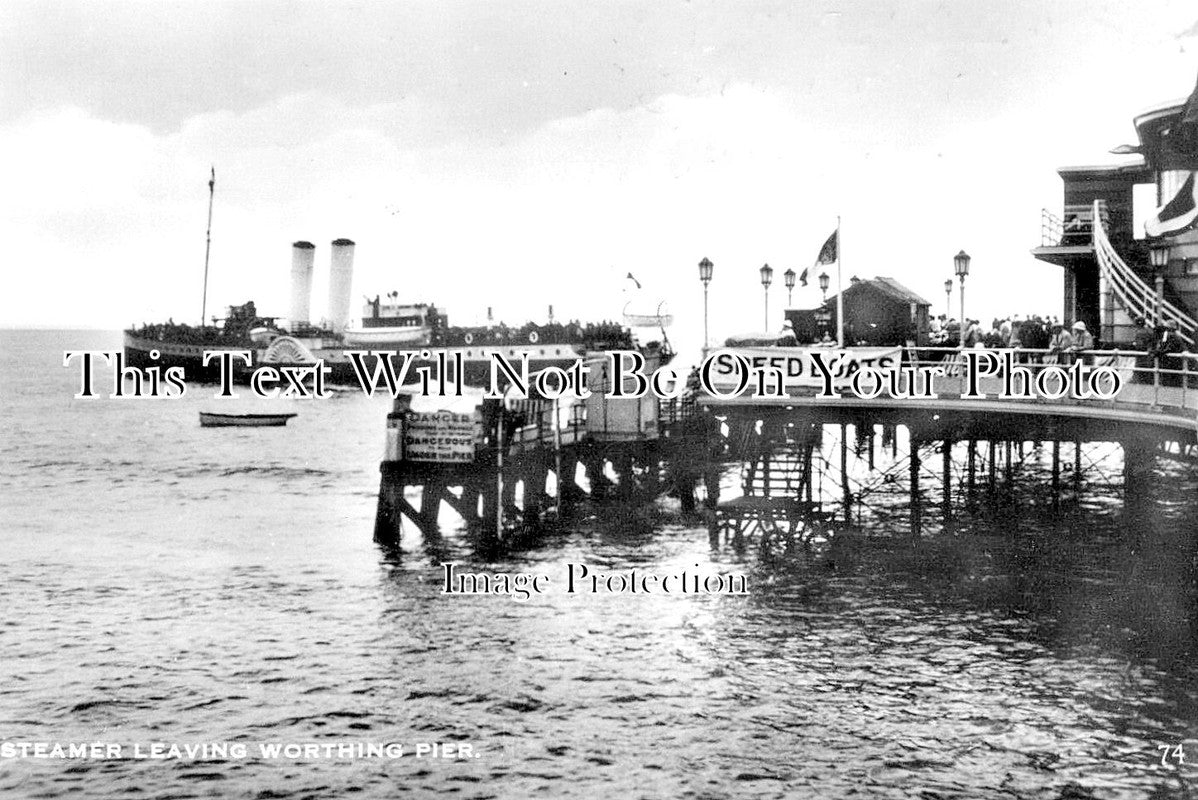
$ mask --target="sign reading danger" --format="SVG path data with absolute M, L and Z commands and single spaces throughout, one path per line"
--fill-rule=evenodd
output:
M 405 459 L 415 461 L 446 462 L 470 462 L 474 460 L 477 441 L 481 440 L 482 430 L 481 414 L 477 411 L 473 413 L 457 413 L 448 411 L 430 412 L 410 412 L 404 417 L 403 436 L 403 450 Z

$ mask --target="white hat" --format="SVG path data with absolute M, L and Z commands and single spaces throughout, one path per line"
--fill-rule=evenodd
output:
M 1084 322 L 1079 320 L 1074 323 L 1072 327 L 1075 330 L 1086 330 L 1086 326 Z
M 783 327 L 786 328 L 793 328 L 793 325 L 791 320 L 790 319 L 786 319 L 783 323 Z

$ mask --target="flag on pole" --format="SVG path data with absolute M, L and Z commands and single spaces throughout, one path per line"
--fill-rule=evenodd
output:
M 838 215 L 837 226 L 833 233 L 827 238 L 820 250 L 814 266 L 818 267 L 824 265 L 836 264 L 836 303 L 837 343 L 839 347 L 845 347 L 844 332 L 843 289 L 841 280 L 842 266 L 840 262 L 839 242 L 840 220 Z
M 827 239 L 820 250 L 815 265 L 817 266 L 831 264 L 838 261 L 838 241 L 839 227 Z
M 1145 224 L 1146 233 L 1150 236 L 1157 237 L 1181 232 L 1193 228 L 1198 220 L 1198 186 L 1195 179 L 1198 173 L 1191 172 L 1175 195 L 1150 218 Z
M 802 272 L 799 277 L 800 284 L 802 287 L 806 287 L 808 283 L 808 268 L 805 268 Z

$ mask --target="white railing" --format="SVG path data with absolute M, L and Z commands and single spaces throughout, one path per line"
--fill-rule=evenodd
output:
M 933 387 L 939 402 L 958 399 L 971 404 L 975 398 L 968 395 L 972 380 L 988 401 L 1039 409 L 1034 413 L 1046 413 L 1048 407 L 1082 407 L 1094 410 L 1095 417 L 1124 418 L 1148 422 L 1166 421 L 1168 425 L 1198 426 L 1198 352 L 1164 353 L 1124 350 L 1062 350 L 1029 348 L 907 347 L 902 350 L 901 366 L 917 368 L 914 376 L 909 371 L 897 376 L 897 394 L 893 394 L 888 379 L 877 396 L 868 398 L 869 402 L 909 401 L 927 389 L 927 374 L 934 375 Z M 797 402 L 835 405 L 842 400 L 825 399 L 823 382 L 806 368 L 783 382 L 781 393 L 709 396 L 699 391 L 695 398 L 700 406 L 787 405 Z M 992 354 L 996 361 L 978 359 L 977 375 L 970 374 L 966 353 Z M 836 385 L 843 402 L 853 402 L 856 397 L 843 377 Z M 779 357 L 803 358 L 806 348 L 778 347 Z M 1094 368 L 1105 368 L 1097 389 L 1089 390 L 1088 377 Z M 1003 395 L 1009 357 L 1013 395 Z M 1107 398 L 1114 385 L 1106 370 L 1118 374 L 1120 390 Z M 827 350 L 828 357 L 835 357 L 839 351 Z M 1038 388 L 1042 376 L 1046 388 Z M 878 369 L 885 372 L 899 365 Z M 1069 412 L 1073 417 L 1086 413 Z M 872 378 L 865 385 L 875 386 Z
M 1170 321 L 1178 323 L 1180 336 L 1188 343 L 1193 346 L 1198 329 L 1198 323 L 1183 310 L 1163 299 L 1157 297 L 1155 288 L 1139 277 L 1135 272 L 1119 255 L 1110 242 L 1100 221 L 1092 227 L 1093 243 L 1102 274 L 1114 294 L 1130 313 L 1142 317 L 1151 326 L 1162 325 Z M 1099 210 L 1101 201 L 1094 201 L 1094 219 L 1100 219 Z
M 1198 423 L 1198 353 L 1189 352 L 1158 354 L 1128 350 L 1073 350 L 1065 351 L 1025 348 L 985 349 L 995 355 L 1011 353 L 1016 366 L 1028 369 L 1033 375 L 1047 366 L 1069 367 L 1078 360 L 1088 367 L 1101 366 L 1110 367 L 1119 373 L 1124 385 L 1120 393 L 1114 399 L 1075 401 L 1065 397 L 1057 400 L 1036 398 L 1037 403 L 1051 403 L 1120 406 L 1146 406 L 1161 411 L 1194 412 Z M 937 380 L 937 387 L 947 396 L 965 390 L 966 368 L 962 348 L 907 348 L 903 363 L 918 367 L 941 367 L 945 378 Z M 990 378 L 981 382 L 985 391 L 987 382 L 994 383 Z

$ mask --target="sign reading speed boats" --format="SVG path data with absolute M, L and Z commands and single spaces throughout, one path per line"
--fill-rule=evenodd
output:
M 403 452 L 406 459 L 416 461 L 445 462 L 469 462 L 474 460 L 476 444 L 481 437 L 482 424 L 480 412 L 462 413 L 447 411 L 431 412 L 408 412 L 404 418 L 403 431 Z
M 759 395 L 770 393 L 769 388 L 756 386 L 760 382 L 777 389 L 780 383 L 783 391 L 794 388 L 825 389 L 829 387 L 848 388 L 854 374 L 865 368 L 872 368 L 883 372 L 899 369 L 902 351 L 897 347 L 865 347 L 842 350 L 823 348 L 782 348 L 765 347 L 725 349 L 713 354 L 704 365 L 705 377 L 715 396 L 734 396 L 754 387 Z

